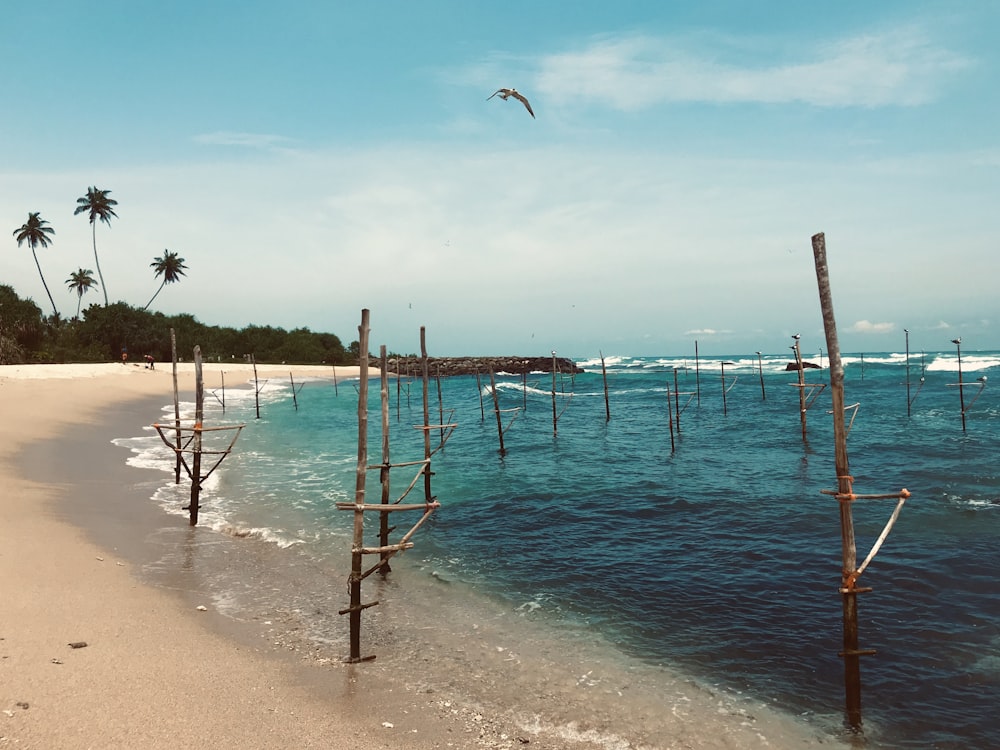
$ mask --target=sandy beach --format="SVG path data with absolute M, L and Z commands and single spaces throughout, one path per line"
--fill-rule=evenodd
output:
M 449 747 L 461 727 L 445 719 L 429 722 L 391 690 L 373 696 L 348 665 L 306 676 L 298 663 L 263 653 L 250 639 L 226 636 L 226 623 L 208 623 L 214 613 L 137 582 L 128 563 L 112 549 L 100 548 L 60 515 L 57 500 L 67 488 L 24 479 L 17 457 L 26 445 L 46 441 L 71 428 L 103 420 L 129 402 L 169 402 L 173 387 L 168 365 L 153 371 L 133 365 L 0 366 L 0 483 L 0 677 L 0 747 L 49 749 L 72 748 L 316 747 L 333 748 Z M 297 375 L 332 377 L 330 368 L 292 368 Z M 261 376 L 287 376 L 289 368 L 258 366 Z M 234 380 L 247 374 L 248 367 L 225 365 Z M 357 368 L 345 368 L 337 377 L 357 376 Z M 73 492 L 95 491 L 93 487 L 78 487 Z
M 472 614 L 424 587 L 401 565 L 383 613 L 376 614 L 377 661 L 345 665 L 337 653 L 320 653 L 288 623 L 277 638 L 269 620 L 235 621 L 216 609 L 183 563 L 185 541 L 225 536 L 206 528 L 193 529 L 149 503 L 150 487 L 163 479 L 126 465 L 124 452 L 109 441 L 135 432 L 173 398 L 169 364 L 152 371 L 138 365 L 0 366 L 0 643 L 0 746 L 52 750 L 84 748 L 320 747 L 327 748 L 546 748 L 550 750 L 648 750 L 652 748 L 796 748 L 824 744 L 813 732 L 771 721 L 766 738 L 747 708 L 728 704 L 681 679 L 665 695 L 644 695 L 638 675 L 615 672 L 582 648 L 570 658 L 547 645 L 533 650 L 509 615 L 486 604 Z M 140 568 L 145 556 L 169 546 L 182 561 L 175 575 L 151 584 Z M 407 596 L 420 598 L 435 616 L 404 637 L 405 620 L 392 603 Z M 260 378 L 333 378 L 331 367 L 257 366 Z M 206 363 L 205 382 L 246 383 L 253 371 L 244 364 Z M 192 400 L 193 365 L 180 365 L 181 400 Z M 603 672 L 608 688 L 587 686 L 578 675 Z M 341 600 L 345 571 L 331 582 L 333 608 Z M 357 368 L 337 368 L 337 379 L 357 377 Z M 250 546 L 227 537 L 237 556 Z M 656 726 L 657 740 L 642 733 L 646 722 Z

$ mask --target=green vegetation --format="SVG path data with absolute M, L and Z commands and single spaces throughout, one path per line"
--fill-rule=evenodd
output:
M 206 361 L 241 359 L 252 353 L 258 362 L 283 362 L 301 364 L 348 364 L 356 362 L 356 342 L 352 344 L 353 357 L 335 334 L 311 332 L 307 327 L 287 331 L 279 327 L 249 325 L 243 329 L 205 325 L 189 314 L 166 315 L 118 302 L 106 306 L 92 305 L 83 311 L 83 316 L 67 321 L 55 316 L 45 317 L 39 307 L 30 299 L 22 300 L 10 286 L 0 285 L 0 364 L 120 361 L 122 348 L 127 348 L 131 359 L 139 362 L 147 353 L 160 362 L 171 360 L 170 328 L 174 328 L 179 358 L 190 360 L 194 346 L 199 345 Z

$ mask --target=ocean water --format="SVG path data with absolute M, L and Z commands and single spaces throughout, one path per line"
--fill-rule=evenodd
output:
M 506 453 L 502 457 L 487 377 L 453 377 L 429 384 L 430 422 L 458 424 L 440 449 L 442 433 L 433 429 L 433 491 L 442 506 L 414 536 L 415 548 L 393 559 L 388 584 L 366 579 L 364 598 L 384 601 L 362 615 L 362 649 L 380 656 L 408 648 L 395 631 L 418 628 L 427 639 L 435 629 L 429 610 L 471 599 L 491 611 L 496 629 L 515 621 L 537 631 L 539 641 L 518 632 L 519 660 L 536 659 L 565 663 L 583 690 L 616 664 L 640 690 L 593 693 L 623 703 L 607 704 L 607 747 L 613 747 L 615 713 L 658 748 L 659 712 L 677 714 L 678 706 L 656 708 L 657 680 L 694 685 L 718 713 L 754 715 L 758 734 L 769 728 L 756 708 L 765 707 L 827 742 L 895 748 L 1000 748 L 1000 467 L 1000 401 L 992 387 L 1000 369 L 1000 352 L 970 352 L 961 356 L 967 428 L 962 431 L 956 353 L 892 353 L 845 355 L 845 404 L 858 404 L 847 445 L 857 494 L 912 492 L 893 530 L 858 584 L 875 589 L 859 597 L 860 646 L 878 651 L 861 659 L 863 732 L 853 736 L 844 729 L 838 502 L 820 490 L 836 488 L 828 370 L 806 370 L 806 383 L 819 385 L 802 440 L 796 373 L 784 371 L 789 355 L 725 357 L 607 357 L 608 420 L 600 360 L 579 361 L 584 374 L 497 377 Z M 212 539 L 240 540 L 241 565 L 213 566 L 215 605 L 239 618 L 255 611 L 293 613 L 297 632 L 331 653 L 347 656 L 346 580 L 353 516 L 334 505 L 354 498 L 357 461 L 357 382 L 317 380 L 298 385 L 296 409 L 290 383 L 273 379 L 262 386 L 259 420 L 251 388 L 220 390 L 217 373 L 206 371 L 208 424 L 247 423 L 233 451 L 205 483 L 200 524 L 207 556 Z M 423 457 L 421 381 L 389 379 L 391 457 L 395 463 Z M 172 455 L 148 428 L 115 442 L 131 450 L 131 464 L 164 469 L 164 481 L 150 499 L 182 523 L 189 485 L 172 483 Z M 861 500 L 853 504 L 859 562 L 864 559 L 895 507 L 895 500 Z M 378 380 L 369 391 L 369 464 L 380 462 L 382 439 Z M 451 650 L 467 653 L 469 644 L 444 638 L 427 646 L 457 669 L 470 669 Z M 391 497 L 395 501 L 418 471 L 412 466 L 391 471 Z M 666 387 L 673 389 L 676 371 L 680 412 L 671 441 Z M 185 564 L 167 532 L 159 567 Z M 380 500 L 379 472 L 366 473 L 368 502 Z M 377 522 L 371 513 L 365 543 L 375 546 Z M 405 502 L 422 501 L 421 481 Z M 415 516 L 391 519 L 404 530 Z M 400 615 L 402 600 L 417 608 Z

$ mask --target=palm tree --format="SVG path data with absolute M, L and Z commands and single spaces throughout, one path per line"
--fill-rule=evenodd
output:
M 26 241 L 31 250 L 44 287 L 52 305 L 55 317 L 59 314 L 44 277 L 37 256 L 36 247 L 40 246 L 44 248 L 48 247 L 50 243 L 50 235 L 54 234 L 54 229 L 48 226 L 48 221 L 40 219 L 40 212 L 29 213 L 27 222 L 18 229 L 13 232 L 19 247 Z
M 86 196 L 77 199 L 78 206 L 74 212 L 75 215 L 85 212 L 89 213 L 89 220 L 92 226 L 92 231 L 95 262 L 106 306 L 108 305 L 108 298 L 98 258 L 96 243 L 96 220 L 98 219 L 110 226 L 110 219 L 117 216 L 113 208 L 118 202 L 108 197 L 110 190 L 100 190 L 95 187 L 89 187 Z
M 162 275 L 163 279 L 159 288 L 147 304 L 143 309 L 147 309 L 166 284 L 171 283 L 178 282 L 183 275 L 186 268 L 184 264 L 185 259 L 181 257 L 175 252 L 165 250 L 162 257 L 154 258 L 154 262 L 150 264 L 154 271 L 154 278 L 159 277 Z
M 70 277 L 65 282 L 71 291 L 75 291 L 78 295 L 78 308 L 76 317 L 79 318 L 82 296 L 91 289 L 98 286 L 98 285 L 91 275 L 93 271 L 81 267 L 78 271 L 72 273 Z

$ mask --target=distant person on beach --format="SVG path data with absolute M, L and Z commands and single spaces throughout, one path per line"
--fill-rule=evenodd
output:
M 127 365 L 128 356 L 127 349 L 126 347 L 123 347 L 121 352 L 122 362 L 123 365 Z
M 154 358 L 150 354 L 145 355 L 146 365 L 147 368 L 152 370 L 155 369 L 154 364 Z

